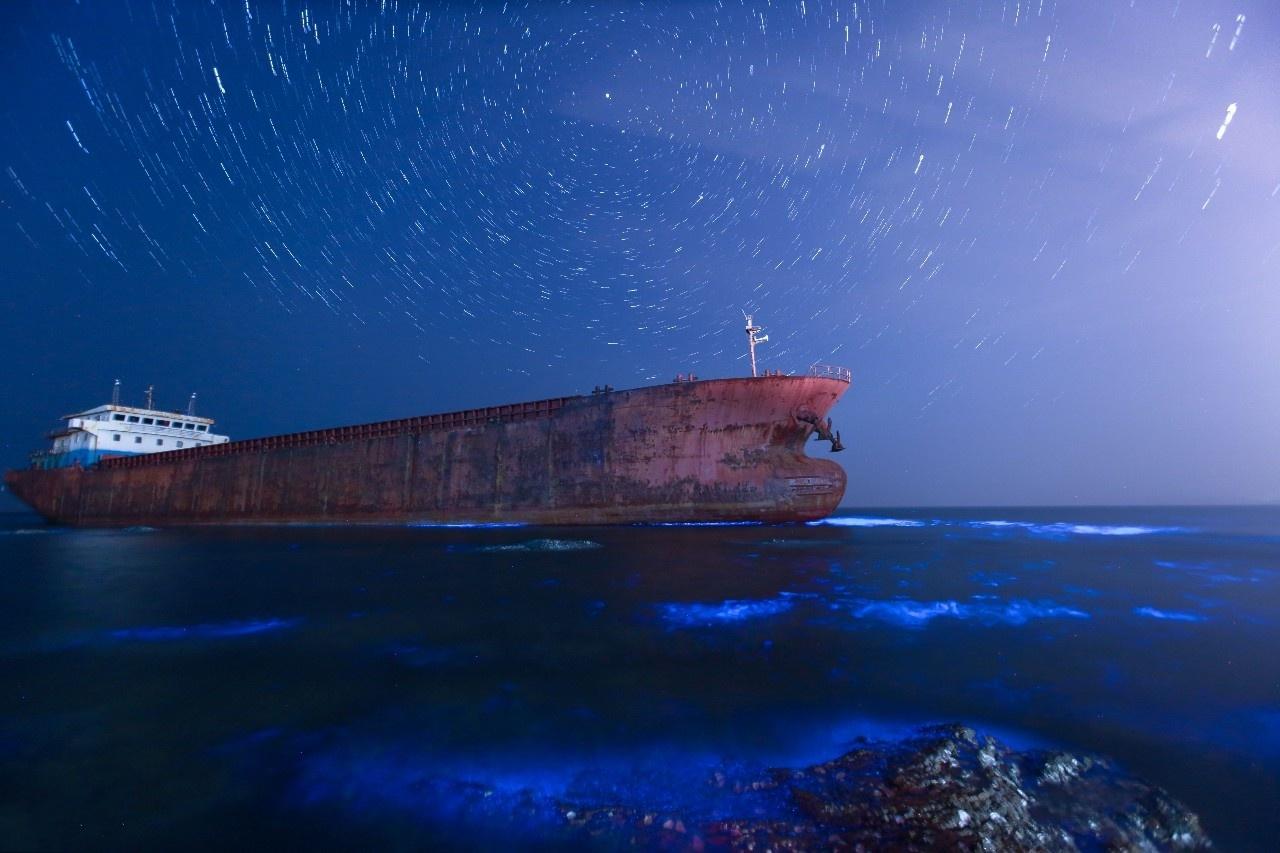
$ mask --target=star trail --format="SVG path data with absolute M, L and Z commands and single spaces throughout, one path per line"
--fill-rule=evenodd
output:
M 3 434 L 5 464 L 17 464 L 59 413 L 97 403 L 115 377 L 169 387 L 176 401 L 196 387 L 235 436 L 553 395 L 666 381 L 679 370 L 706 376 L 743 373 L 742 311 L 753 312 L 770 334 L 764 366 L 793 370 L 821 360 L 851 367 L 855 386 L 835 415 L 850 443 L 851 504 L 1245 501 L 1280 497 L 1280 470 L 1269 437 L 1280 410 L 1280 154 L 1276 10 L 1267 4 L 1136 0 L 1132 3 L 985 2 L 495 2 L 89 0 L 5 5 L 0 105 L 0 250 L 6 398 L 20 410 Z

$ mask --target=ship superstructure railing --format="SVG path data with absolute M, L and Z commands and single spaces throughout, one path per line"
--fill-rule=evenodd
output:
M 129 469 L 193 459 L 210 459 L 269 450 L 327 446 L 357 440 L 383 438 L 437 431 L 549 418 L 567 403 L 580 397 L 563 397 L 544 400 L 421 416 L 342 427 L 327 428 L 288 434 L 228 442 L 220 444 L 102 460 L 97 467 L 101 469 Z
M 852 376 L 851 370 L 847 368 L 828 364 L 816 363 L 809 366 L 809 375 L 818 377 L 835 379 L 843 381 L 851 384 Z

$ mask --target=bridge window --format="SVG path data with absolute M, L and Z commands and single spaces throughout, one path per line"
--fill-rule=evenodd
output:
M 154 419 L 149 417 L 144 417 L 141 422 L 146 425 L 154 425 Z
M 126 417 L 122 414 L 113 414 L 113 421 L 124 421 Z
M 170 423 L 168 420 L 158 419 L 156 421 L 156 425 L 163 427 L 169 427 Z
M 129 423 L 139 423 L 139 416 L 128 416 L 127 421 Z
M 198 425 L 197 428 L 198 431 L 205 432 L 209 429 L 207 425 Z
M 195 428 L 195 425 L 190 423 L 184 423 L 182 428 L 186 429 L 191 430 Z

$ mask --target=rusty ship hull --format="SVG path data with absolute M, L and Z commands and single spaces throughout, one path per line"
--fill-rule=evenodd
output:
M 231 442 L 214 446 L 103 460 L 92 466 L 8 471 L 4 480 L 12 492 L 52 523 L 86 526 L 324 523 L 341 524 L 464 523 L 593 524 L 738 521 L 793 522 L 819 519 L 832 513 L 845 493 L 846 475 L 838 464 L 806 455 L 805 444 L 815 431 L 823 435 L 826 415 L 850 384 L 840 377 L 771 375 L 762 377 L 690 381 Z

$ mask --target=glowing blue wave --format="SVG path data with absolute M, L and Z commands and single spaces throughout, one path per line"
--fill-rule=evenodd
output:
M 637 523 L 631 526 L 644 527 L 729 527 L 762 526 L 764 522 L 754 521 L 703 521 L 701 522 L 649 522 Z
M 920 520 L 871 517 L 835 516 L 807 523 L 811 526 L 820 526 L 871 527 L 921 527 L 926 526 L 930 523 Z
M 934 619 L 943 618 L 971 621 L 986 625 L 1022 625 L 1032 620 L 1061 618 L 1084 619 L 1092 618 L 1087 612 L 1049 602 L 1034 602 L 1025 600 L 960 602 L 953 600 L 928 601 L 924 602 L 905 599 L 887 600 L 861 600 L 852 601 L 851 608 L 854 618 L 875 620 L 905 628 L 924 628 Z
M 977 529 L 1014 529 L 1024 531 L 1034 536 L 1053 538 L 1066 538 L 1072 536 L 1136 536 L 1180 532 L 1184 528 L 1131 525 L 1102 525 L 1061 522 L 1055 523 L 1040 523 L 1002 520 L 961 522 L 965 526 Z
M 1173 570 L 1197 572 L 1213 571 L 1219 569 L 1219 564 L 1211 562 L 1182 562 L 1162 560 L 1155 560 L 1155 565 L 1162 568 Z
M 600 543 L 587 540 L 540 539 L 521 543 L 484 546 L 478 550 L 485 552 L 561 552 L 599 549 L 603 547 Z
M 112 639 L 120 641 L 156 642 L 165 642 L 195 639 L 221 639 L 254 635 L 291 628 L 300 623 L 301 619 L 269 619 L 266 620 L 204 624 L 189 626 L 168 626 L 144 627 L 114 630 L 109 635 Z
M 1058 535 L 1134 536 L 1179 532 L 1184 528 L 1172 527 L 1157 527 L 1132 525 L 1122 526 L 1059 523 L 1046 525 L 1032 525 L 1027 528 L 1035 534 Z
M 565 753 L 536 756 L 450 758 L 395 744 L 385 749 L 325 752 L 305 756 L 292 794 L 304 804 L 371 814 L 392 810 L 431 821 L 458 822 L 482 827 L 496 823 L 513 832 L 529 831 L 547 823 L 564 826 L 557 804 L 566 800 L 590 807 L 613 805 L 658 812 L 679 810 L 685 819 L 725 817 L 735 808 L 781 810 L 786 795 L 781 791 L 738 792 L 707 784 L 715 770 L 731 770 L 742 776 L 759 774 L 764 766 L 725 763 L 718 756 L 656 746 L 640 753 L 628 750 L 590 756 Z
M 1202 615 L 1184 612 L 1159 610 L 1148 606 L 1133 609 L 1134 614 L 1139 616 L 1169 621 L 1188 622 L 1200 622 L 1207 621 L 1208 617 Z
M 989 520 L 934 519 L 928 520 L 887 517 L 834 516 L 808 524 L 865 528 L 888 527 L 957 527 L 978 530 L 1021 532 L 1034 536 L 1059 539 L 1074 536 L 1136 536 L 1180 532 L 1185 532 L 1186 528 L 1161 526 L 1127 525 L 1107 525 L 1060 522 L 1049 523 L 993 519 Z
M 1246 571 L 1247 576 L 1230 573 L 1224 570 L 1231 564 L 1208 562 L 1193 563 L 1157 560 L 1154 565 L 1165 569 L 1192 573 L 1206 583 L 1211 584 L 1238 583 L 1257 583 L 1267 574 L 1267 570 L 1252 569 Z
M 326 814 L 337 809 L 376 820 L 394 814 L 431 823 L 443 822 L 477 829 L 498 828 L 506 835 L 504 849 L 526 847 L 522 834 L 565 825 L 564 803 L 593 808 L 615 806 L 634 812 L 675 813 L 694 824 L 744 814 L 787 816 L 794 811 L 787 786 L 737 787 L 731 784 L 708 784 L 711 779 L 748 780 L 761 777 L 768 766 L 794 766 L 825 761 L 869 740 L 888 743 L 916 734 L 918 722 L 849 718 L 836 725 L 803 727 L 800 739 L 762 749 L 734 750 L 734 757 L 672 744 L 656 744 L 584 754 L 564 751 L 536 754 L 449 756 L 420 744 L 381 739 L 364 747 L 292 751 L 300 760 L 289 798 L 302 805 L 323 809 Z M 1029 733 L 983 725 L 982 732 L 995 734 L 1020 749 L 1045 748 L 1051 744 Z M 470 835 L 469 846 L 476 846 L 476 836 Z
M 725 624 L 774 616 L 790 610 L 793 603 L 790 596 L 772 599 L 756 600 L 728 600 L 717 603 L 671 603 L 659 605 L 659 612 L 665 622 L 680 627 L 692 627 Z

